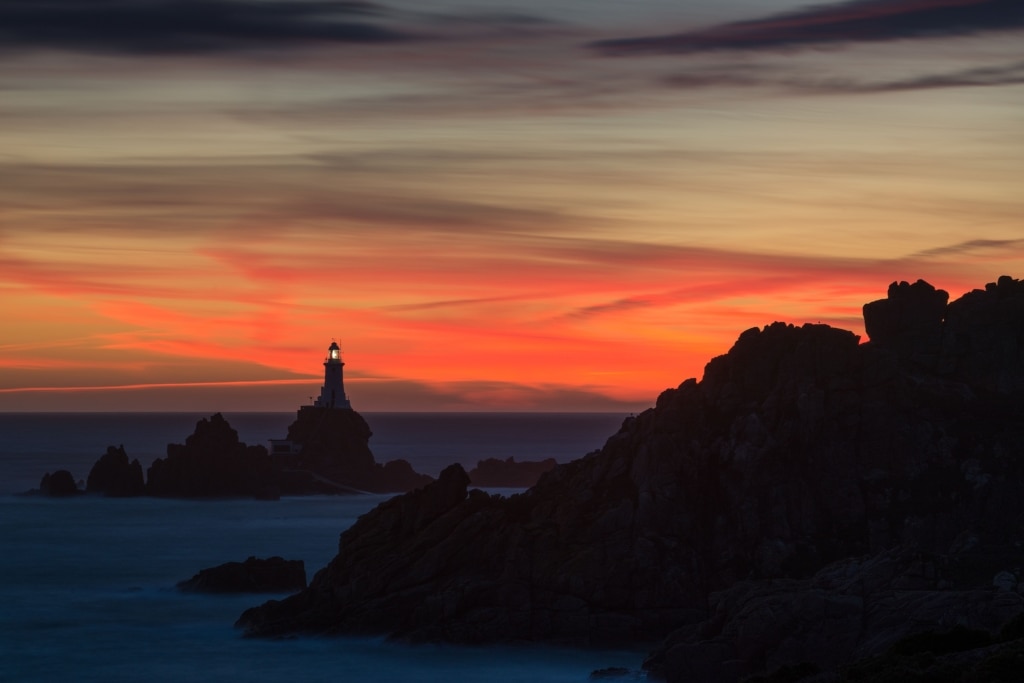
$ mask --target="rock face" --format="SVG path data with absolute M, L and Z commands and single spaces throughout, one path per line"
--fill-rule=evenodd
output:
M 432 604 L 413 606 L 410 601 L 423 594 L 419 581 L 441 580 L 466 557 L 454 544 L 459 541 L 453 534 L 453 512 L 462 507 L 467 498 L 468 477 L 459 465 L 448 466 L 436 481 L 423 488 L 389 500 L 363 516 L 341 536 L 339 556 L 325 569 L 318 573 L 310 590 L 247 612 L 238 624 L 259 625 L 260 632 L 267 635 L 292 631 L 378 633 L 405 619 L 417 620 L 411 612 L 432 609 Z M 474 498 L 487 498 L 486 494 L 476 491 Z
M 86 491 L 90 493 L 100 493 L 109 497 L 129 497 L 145 495 L 145 484 L 142 467 L 137 459 L 130 462 L 123 446 L 117 447 L 109 446 L 105 454 L 94 465 L 87 478 Z
M 237 431 L 230 427 L 221 414 L 217 414 L 198 422 L 194 433 L 187 438 L 185 444 L 168 444 L 166 459 L 156 459 L 149 468 L 145 493 L 155 496 L 196 498 L 211 497 L 275 497 L 278 492 L 269 455 L 263 446 L 247 446 L 239 441 Z
M 1005 570 L 1019 577 L 1019 550 L 1024 541 L 1024 283 L 1005 277 L 954 302 L 926 283 L 893 285 L 887 300 L 864 307 L 870 343 L 849 332 L 821 325 L 774 324 L 742 333 L 730 352 L 709 362 L 702 381 L 689 380 L 659 396 L 656 407 L 626 421 L 600 451 L 546 473 L 530 491 L 507 499 L 466 491 L 467 477 L 459 468 L 449 468 L 436 483 L 381 505 L 341 535 L 338 555 L 300 595 L 249 610 L 238 621 L 252 636 L 293 632 L 389 633 L 400 637 L 468 642 L 522 639 L 617 645 L 666 639 L 649 665 L 669 680 L 692 680 L 711 673 L 724 680 L 808 662 L 826 666 L 877 651 L 913 629 L 935 628 L 947 622 L 990 628 L 1022 606 L 1015 591 L 994 593 L 993 578 Z M 802 633 L 821 645 L 819 658 L 800 644 Z
M 299 591 L 307 587 L 306 575 L 303 560 L 286 560 L 278 556 L 265 559 L 250 557 L 243 562 L 229 562 L 213 568 L 204 569 L 190 579 L 178 583 L 177 587 L 181 590 L 192 592 L 219 593 L 278 593 Z
M 397 460 L 384 464 L 376 463 L 369 446 L 369 440 L 372 435 L 369 425 L 359 413 L 350 409 L 338 409 L 307 406 L 300 409 L 296 419 L 289 427 L 288 440 L 301 445 L 301 452 L 295 456 L 285 456 L 274 461 L 280 468 L 287 471 L 305 471 L 337 484 L 342 490 L 384 493 L 409 491 L 433 481 L 431 477 L 416 473 L 407 461 Z
M 504 460 L 491 458 L 479 461 L 469 474 L 472 485 L 483 487 L 499 487 L 526 488 L 534 485 L 544 473 L 554 468 L 557 464 L 553 458 L 549 458 L 542 461 L 527 461 L 517 462 L 511 457 Z
M 1024 610 L 1024 598 L 1015 592 L 991 590 L 985 587 L 952 589 L 948 558 L 897 549 L 869 557 L 844 560 L 828 566 L 807 579 L 743 580 L 710 597 L 708 619 L 676 630 L 644 663 L 652 677 L 678 681 L 736 681 L 759 671 L 776 671 L 786 666 L 812 665 L 813 670 L 832 670 L 851 660 L 863 659 L 889 650 L 907 636 L 925 631 L 949 631 L 958 627 L 994 633 Z

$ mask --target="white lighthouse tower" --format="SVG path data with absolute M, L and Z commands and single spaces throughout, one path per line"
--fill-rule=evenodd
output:
M 325 372 L 325 377 L 320 396 L 314 403 L 314 407 L 329 408 L 351 409 L 351 404 L 344 391 L 343 378 L 343 371 L 344 363 L 341 359 L 339 345 L 333 341 L 328 349 L 328 353 L 324 362 Z

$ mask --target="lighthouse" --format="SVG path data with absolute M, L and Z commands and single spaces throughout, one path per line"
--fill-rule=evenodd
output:
M 314 407 L 329 408 L 351 409 L 351 404 L 344 391 L 343 378 L 343 371 L 344 363 L 341 359 L 340 348 L 337 342 L 332 341 L 328 349 L 327 357 L 324 362 L 325 372 L 324 383 L 319 397 L 314 403 Z

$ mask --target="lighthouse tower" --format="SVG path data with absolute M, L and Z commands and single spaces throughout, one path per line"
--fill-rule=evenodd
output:
M 332 342 L 328 350 L 327 356 L 324 362 L 325 372 L 325 377 L 320 396 L 314 403 L 314 407 L 329 408 L 351 409 L 351 404 L 344 391 L 343 378 L 343 370 L 344 364 L 340 356 L 340 348 L 337 342 Z

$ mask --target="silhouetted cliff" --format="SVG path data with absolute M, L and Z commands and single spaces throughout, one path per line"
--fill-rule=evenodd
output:
M 849 332 L 821 325 L 774 324 L 742 333 L 730 352 L 709 362 L 702 381 L 689 380 L 659 396 L 656 407 L 626 421 L 600 451 L 550 471 L 527 493 L 504 500 L 471 490 L 462 468 L 448 468 L 437 482 L 378 507 L 341 535 L 338 556 L 297 596 L 248 610 L 238 622 L 252 635 L 294 632 L 388 633 L 402 637 L 469 642 L 520 639 L 620 644 L 666 639 L 647 666 L 670 680 L 725 680 L 802 662 L 823 667 L 878 652 L 910 632 L 960 623 L 991 630 L 1023 607 L 1016 589 L 994 593 L 993 575 L 1018 576 L 1024 530 L 1024 282 L 1004 278 L 947 305 L 948 296 L 924 282 L 893 284 L 887 299 L 864 306 L 869 344 Z

